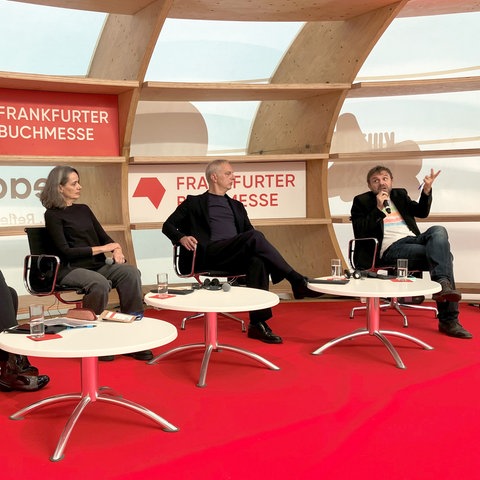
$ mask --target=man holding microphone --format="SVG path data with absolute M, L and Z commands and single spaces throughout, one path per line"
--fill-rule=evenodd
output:
M 367 177 L 368 192 L 355 196 L 351 210 L 351 216 L 355 238 L 375 237 L 378 241 L 378 257 L 375 262 L 377 266 L 396 264 L 397 258 L 405 258 L 416 268 L 429 271 L 431 279 L 440 283 L 442 290 L 431 297 L 437 302 L 439 325 L 439 331 L 453 337 L 467 339 L 473 338 L 471 333 L 464 329 L 458 321 L 458 303 L 461 298 L 460 292 L 456 290 L 453 271 L 453 257 L 451 253 L 447 230 L 442 226 L 433 226 L 421 233 L 414 218 L 428 218 L 432 201 L 432 184 L 440 173 L 432 170 L 424 178 L 419 201 L 411 200 L 405 188 L 393 188 L 393 174 L 387 166 L 378 165 L 369 170 Z

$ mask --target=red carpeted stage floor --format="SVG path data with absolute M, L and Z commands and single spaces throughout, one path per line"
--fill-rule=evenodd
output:
M 126 357 L 117 357 L 113 363 L 100 363 L 100 383 L 114 388 L 125 397 L 150 408 L 181 429 L 173 433 L 164 432 L 148 419 L 125 409 L 101 403 L 90 404 L 78 421 L 67 445 L 64 460 L 54 463 L 49 460 L 74 404 L 67 402 L 40 410 L 19 421 L 9 420 L 9 415 L 27 404 L 47 396 L 79 390 L 79 360 L 31 358 L 32 362 L 51 377 L 51 382 L 43 391 L 32 393 L 1 393 L 0 428 L 2 437 L 1 478 L 6 479 L 38 478 L 59 479 L 196 479 L 200 480 L 286 478 L 292 479 L 349 478 L 428 480 L 432 479 L 479 478 L 480 472 L 477 438 L 480 430 L 479 401 L 480 367 L 480 310 L 466 304 L 461 304 L 461 323 L 475 335 L 473 340 L 453 339 L 438 333 L 436 321 L 430 312 L 408 311 L 410 327 L 404 331 L 399 315 L 391 310 L 382 314 L 381 328 L 398 330 L 416 336 L 435 347 L 434 351 L 427 351 L 403 339 L 390 337 L 407 366 L 406 370 L 397 369 L 388 351 L 378 339 L 368 336 L 341 343 L 318 356 L 310 355 L 314 350 L 330 339 L 364 325 L 364 313 L 349 320 L 349 309 L 358 303 L 351 301 L 312 301 L 283 303 L 274 308 L 273 330 L 284 337 L 284 345 L 269 345 L 248 339 L 235 322 L 220 319 L 219 336 L 221 342 L 249 349 L 265 357 L 281 367 L 280 371 L 273 371 L 243 356 L 230 352 L 213 352 L 205 388 L 196 387 L 202 355 L 200 351 L 179 353 L 150 366 Z M 203 320 L 192 320 L 174 343 L 154 351 L 158 353 L 177 345 L 197 342 L 203 338 Z M 147 315 L 167 320 L 179 326 L 183 313 L 148 310 Z

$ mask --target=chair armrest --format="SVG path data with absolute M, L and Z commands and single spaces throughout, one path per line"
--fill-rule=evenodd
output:
M 26 255 L 24 262 L 24 269 L 23 276 L 25 287 L 30 294 L 38 296 L 45 296 L 53 294 L 56 285 L 57 277 L 60 265 L 60 258 L 54 255 Z
M 192 251 L 187 250 L 183 246 L 179 244 L 175 244 L 173 247 L 173 260 L 175 273 L 182 278 L 190 278 L 195 275 L 195 271 L 196 249 Z
M 371 271 L 375 270 L 376 266 L 375 267 L 378 248 L 378 240 L 373 237 L 366 237 L 364 238 L 355 238 L 350 240 L 348 246 L 348 259 L 351 267 L 355 270 L 360 270 Z

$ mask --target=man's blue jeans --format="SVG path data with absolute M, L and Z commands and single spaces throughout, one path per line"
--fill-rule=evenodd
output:
M 384 253 L 381 259 L 382 264 L 388 264 L 395 265 L 398 258 L 405 258 L 409 260 L 409 269 L 415 269 L 428 270 L 432 280 L 437 281 L 441 279 L 448 279 L 454 289 L 455 286 L 453 268 L 453 256 L 450 250 L 450 247 L 447 230 L 442 226 L 432 226 L 418 236 L 409 236 L 398 240 L 389 247 Z M 440 322 L 449 322 L 458 320 L 458 302 L 437 302 L 438 316 Z

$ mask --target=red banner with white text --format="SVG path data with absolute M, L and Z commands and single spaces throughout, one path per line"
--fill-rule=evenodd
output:
M 0 89 L 0 155 L 85 156 L 119 156 L 118 109 L 117 95 L 90 94 L 4 89 Z

